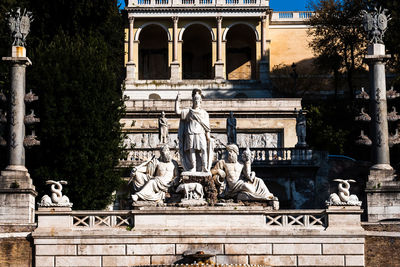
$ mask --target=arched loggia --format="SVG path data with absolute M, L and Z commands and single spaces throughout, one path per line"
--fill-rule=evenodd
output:
M 186 28 L 184 32 L 182 37 L 183 45 L 182 53 L 183 59 L 183 79 L 212 79 L 212 37 L 208 28 L 203 25 L 199 24 L 194 24 Z
M 160 26 L 156 24 L 151 24 L 141 29 L 139 37 L 139 79 L 144 80 L 165 79 L 169 79 L 168 56 L 168 36 L 165 30 Z
M 245 24 L 236 24 L 229 29 L 226 36 L 226 71 L 228 80 L 250 80 L 256 78 L 256 36 L 252 28 Z

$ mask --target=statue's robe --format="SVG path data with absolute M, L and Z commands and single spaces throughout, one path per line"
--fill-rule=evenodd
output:
M 200 151 L 205 151 L 207 155 L 206 166 L 210 165 L 209 158 L 210 160 L 210 151 L 212 150 L 207 143 L 206 136 L 206 132 L 210 132 L 210 128 L 209 117 L 208 113 L 202 109 L 194 109 L 191 108 L 187 109 L 183 109 L 181 112 L 181 118 L 179 126 L 178 136 L 179 142 L 179 150 L 182 164 L 185 170 L 190 170 L 194 168 L 188 156 L 188 150 L 193 149 Z

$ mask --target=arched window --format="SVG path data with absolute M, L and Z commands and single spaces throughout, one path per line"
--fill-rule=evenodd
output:
M 256 79 L 256 37 L 254 31 L 250 26 L 243 24 L 237 24 L 232 26 L 227 33 L 226 40 L 227 38 L 226 49 L 226 71 L 228 80 L 247 80 Z
M 211 34 L 208 28 L 203 25 L 199 24 L 194 24 L 187 27 L 183 33 L 183 53 L 183 79 L 212 79 L 212 45 Z
M 139 80 L 169 79 L 168 56 L 168 36 L 165 30 L 161 26 L 154 24 L 150 24 L 142 29 L 139 36 Z

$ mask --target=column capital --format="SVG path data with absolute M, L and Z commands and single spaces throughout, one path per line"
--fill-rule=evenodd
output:
M 135 17 L 131 16 L 129 16 L 128 19 L 130 24 L 134 22 Z
M 217 16 L 216 18 L 217 22 L 222 22 L 223 18 L 222 16 Z
M 178 16 L 174 16 L 172 17 L 171 17 L 174 23 L 177 23 L 179 21 L 179 17 Z

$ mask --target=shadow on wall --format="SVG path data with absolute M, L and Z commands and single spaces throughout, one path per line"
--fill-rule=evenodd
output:
M 337 89 L 336 95 L 340 96 L 349 94 L 349 90 L 346 75 L 341 73 L 336 81 L 333 74 L 324 70 L 314 65 L 314 58 L 310 58 L 301 61 L 295 62 L 291 65 L 281 64 L 273 66 L 271 73 L 271 81 L 274 92 L 277 96 L 292 97 L 308 97 L 306 96 L 324 97 L 335 96 L 335 86 Z M 354 72 L 353 79 L 354 89 L 358 89 L 362 87 L 368 88 L 368 72 L 364 69 Z

